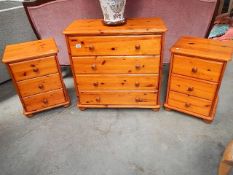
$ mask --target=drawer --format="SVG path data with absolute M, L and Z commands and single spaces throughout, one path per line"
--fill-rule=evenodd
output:
M 157 90 L 158 88 L 158 77 L 156 74 L 152 75 L 148 74 L 140 75 L 130 74 L 132 75 L 126 75 L 102 74 L 82 75 L 78 74 L 80 75 L 76 75 L 76 78 L 78 83 L 78 87 L 79 91 L 98 90 Z
M 220 77 L 223 65 L 223 63 L 222 62 L 212 61 L 196 58 L 189 57 L 185 56 L 178 55 L 174 55 L 173 62 L 173 68 L 172 72 L 178 74 L 184 75 L 197 78 L 211 81 L 218 82 Z
M 168 104 L 173 107 L 175 107 L 182 110 L 187 111 L 198 114 L 203 115 L 208 117 L 211 109 L 211 101 L 195 97 L 184 94 L 183 94 L 176 92 L 170 91 L 169 94 L 168 100 Z
M 15 80 L 18 81 L 24 80 L 32 78 L 41 76 L 58 72 L 57 67 L 56 61 L 54 56 L 50 56 L 52 57 L 41 58 L 28 61 L 25 61 L 17 63 L 10 64 L 10 67 L 13 73 Z
M 113 92 L 81 92 L 80 95 L 80 104 L 85 105 L 131 105 L 157 105 L 157 93 L 152 91 L 150 92 L 126 92 L 128 91 L 122 92 L 117 92 L 111 91 Z
M 193 79 L 193 78 L 177 75 L 173 74 L 171 77 L 170 84 L 170 90 L 187 94 L 198 97 L 210 100 L 213 100 L 215 95 L 218 84 L 213 82 L 206 81 Z
M 57 72 L 56 74 L 52 74 L 41 77 L 31 79 L 27 80 L 24 80 L 17 83 L 18 85 L 19 90 L 22 97 L 24 97 L 32 95 L 58 89 L 62 88 L 62 85 L 59 74 Z
M 146 54 L 151 55 L 155 55 L 160 54 L 161 46 L 161 35 L 141 35 L 139 36 L 99 36 L 85 37 L 81 36 L 69 37 L 68 40 L 70 47 L 71 55 L 75 56 L 94 55 L 144 55 Z
M 58 89 L 58 90 L 51 91 L 41 94 L 39 94 L 23 98 L 23 99 L 25 106 L 27 112 L 37 111 L 38 110 L 49 107 L 61 104 L 65 102 L 65 97 L 62 89 Z
M 160 56 L 101 56 L 97 57 L 73 57 L 73 64 L 75 73 L 82 74 L 82 73 L 86 74 L 87 73 L 91 74 L 102 73 L 112 73 L 143 74 L 157 74 L 159 73 L 160 61 Z

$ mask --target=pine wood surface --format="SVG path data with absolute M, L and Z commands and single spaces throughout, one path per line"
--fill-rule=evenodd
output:
M 53 39 L 45 39 L 47 40 L 42 40 L 18 44 L 7 46 L 5 50 L 4 55 L 10 56 L 5 58 L 6 63 L 10 74 L 12 78 L 12 81 L 15 86 L 23 107 L 24 113 L 27 117 L 32 117 L 34 113 L 61 106 L 67 107 L 71 103 L 64 83 L 61 76 L 61 72 L 57 58 L 57 50 L 56 45 Z
M 191 57 L 184 56 L 178 55 L 174 55 L 173 67 L 172 72 L 173 73 L 184 75 L 200 79 L 207 80 L 215 82 L 218 82 L 220 77 L 223 64 L 222 62 L 213 61 Z
M 112 74 L 108 74 L 80 75 L 76 74 L 76 78 L 78 82 L 79 91 L 98 90 L 109 90 L 107 89 L 116 90 L 157 90 L 158 88 L 158 75 L 154 74 L 142 74 L 138 75 L 132 74 L 131 75 L 123 74 L 118 75 Z
M 156 33 L 163 33 L 167 31 L 167 29 L 163 21 L 159 18 L 135 18 L 131 19 L 127 19 L 127 23 L 124 25 L 111 27 L 103 25 L 102 20 L 103 19 L 83 19 L 77 20 L 72 23 L 65 29 L 63 33 L 67 35 L 84 35 L 82 36 L 89 35 L 113 35 L 138 34 L 142 34 L 149 33 L 147 34 Z
M 126 92 L 119 91 L 117 92 L 114 91 L 110 92 L 80 92 L 80 104 L 85 105 L 83 104 L 87 105 L 91 104 L 92 105 L 98 104 L 107 105 L 156 105 L 157 93 L 152 91 L 139 91 L 135 92 L 131 91 L 124 91 Z
M 171 49 L 171 61 L 170 66 L 166 101 L 164 105 L 167 110 L 171 110 L 172 109 L 195 116 L 199 118 L 202 118 L 205 122 L 209 123 L 213 121 L 215 116 L 216 111 L 218 102 L 218 94 L 224 74 L 227 62 L 227 61 L 231 60 L 233 54 L 232 45 L 228 42 L 222 42 L 192 37 L 182 37 Z
M 37 77 L 46 75 L 56 73 L 58 72 L 56 63 L 55 56 L 52 56 L 48 57 L 36 59 L 14 63 L 9 64 L 12 71 L 14 75 L 15 80 L 18 81 L 24 80 Z
M 43 108 L 55 105 L 60 104 L 65 102 L 65 98 L 62 89 L 57 89 L 59 90 L 56 90 L 36 95 L 23 98 L 24 102 L 26 106 L 26 110 L 30 112 L 36 111 L 42 108 Z
M 209 100 L 213 100 L 214 99 L 218 84 L 216 83 L 205 81 L 188 77 L 175 74 L 171 74 L 170 90 L 183 93 L 189 95 L 202 98 Z
M 75 73 L 82 74 L 89 73 L 87 74 L 94 73 L 92 74 L 101 73 L 99 74 L 105 73 L 109 73 L 113 74 L 117 73 L 128 74 L 158 74 L 159 72 L 160 67 L 159 63 L 160 61 L 160 57 L 159 55 L 157 56 L 99 56 L 93 57 L 95 56 L 79 57 L 72 57 L 73 63 L 73 65 Z
M 210 112 L 212 102 L 208 100 L 206 100 L 192 96 L 191 96 L 184 94 L 172 91 L 170 91 L 168 101 L 168 105 L 176 107 L 180 109 L 181 109 L 193 112 L 199 114 L 203 115 L 208 116 Z
M 22 96 L 23 97 L 34 95 L 40 93 L 42 93 L 58 89 L 62 88 L 62 84 L 60 80 L 59 74 L 57 73 L 55 74 L 51 74 L 44 76 L 36 78 L 26 80 L 18 82 L 17 83 L 19 89 Z
M 74 56 L 79 56 L 88 55 L 86 56 L 95 55 L 146 55 L 144 54 L 151 55 L 155 55 L 160 54 L 160 50 L 161 36 L 159 35 L 138 35 L 136 36 L 101 36 L 89 37 L 83 36 L 73 37 L 69 37 L 69 42 L 71 53 Z
M 198 57 L 202 57 L 208 59 L 216 60 L 221 61 L 230 61 L 232 58 L 233 45 L 233 41 L 220 41 L 211 39 L 207 39 L 189 36 L 184 36 L 179 39 L 171 49 L 171 52 L 174 53 L 194 56 Z
M 43 57 L 53 55 L 57 53 L 58 51 L 55 41 L 51 38 L 46 39 L 41 40 L 26 42 L 17 44 L 7 45 L 4 52 L 2 61 L 5 63 L 16 62 L 24 60 L 30 60 L 34 58 Z
M 100 20 L 79 20 L 72 23 L 64 32 L 70 57 L 71 66 L 73 74 L 76 91 L 79 101 L 77 105 L 82 111 L 86 108 L 108 108 L 112 107 L 117 108 L 147 108 L 158 109 L 160 106 L 160 100 L 159 96 L 161 87 L 161 78 L 162 58 L 164 38 L 165 26 L 161 19 L 155 18 L 145 18 L 141 19 L 129 19 L 126 25 L 114 27 L 110 27 L 104 26 Z
M 231 141 L 226 147 L 224 153 L 220 162 L 218 171 L 218 175 L 229 175 L 232 169 L 233 165 L 233 141 Z

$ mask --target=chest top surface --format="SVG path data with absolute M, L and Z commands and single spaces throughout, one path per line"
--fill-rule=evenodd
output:
M 55 41 L 51 38 L 47 39 L 40 40 L 27 42 L 17 44 L 7 45 L 4 52 L 2 61 L 5 63 L 15 62 L 30 59 L 45 56 L 53 55 L 57 53 L 58 51 Z
M 163 21 L 159 18 L 137 18 L 133 19 L 128 19 L 126 24 L 121 26 L 106 26 L 103 24 L 101 19 L 87 19 L 77 20 L 75 21 L 66 28 L 63 33 L 67 35 L 107 35 L 112 34 L 110 35 L 117 34 L 131 34 L 156 33 L 162 33 L 167 31 L 167 29 Z
M 233 41 L 221 41 L 209 39 L 199 38 L 197 37 L 185 36 L 181 38 L 180 38 L 171 49 L 171 52 L 174 53 L 186 55 L 201 57 L 220 61 L 229 61 L 232 59 L 233 51 Z

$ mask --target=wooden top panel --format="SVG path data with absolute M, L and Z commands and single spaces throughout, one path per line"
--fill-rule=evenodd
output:
M 103 25 L 102 20 L 103 19 L 87 19 L 77 20 L 75 21 L 65 29 L 63 33 L 69 35 L 74 35 L 72 34 L 81 35 L 98 35 L 119 34 L 132 34 L 153 33 L 161 33 L 167 31 L 167 29 L 163 21 L 159 18 L 137 18 L 133 19 L 128 19 L 126 24 L 121 26 L 107 26 Z
M 27 42 L 17 44 L 7 45 L 4 52 L 2 61 L 5 63 L 14 62 L 30 59 L 40 57 L 53 55 L 57 53 L 58 51 L 55 41 L 51 38 L 47 39 L 40 40 Z
M 232 59 L 233 49 L 233 41 L 221 41 L 209 39 L 200 38 L 188 36 L 183 36 L 185 37 L 180 38 L 171 49 L 171 52 L 179 54 L 189 55 L 193 56 L 202 57 L 215 60 L 222 61 L 229 61 Z

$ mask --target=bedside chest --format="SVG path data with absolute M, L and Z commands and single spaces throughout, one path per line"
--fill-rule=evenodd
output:
M 223 42 L 215 40 L 204 39 L 200 38 L 188 37 L 182 37 L 171 49 L 172 56 L 171 57 L 169 78 L 167 92 L 167 96 L 166 101 L 164 105 L 167 110 L 172 109 L 192 115 L 203 119 L 207 122 L 211 122 L 214 118 L 216 110 L 218 99 L 218 93 L 224 73 L 227 61 L 231 60 L 233 51 L 233 42 Z
M 70 102 L 65 86 L 62 79 L 60 70 L 56 55 L 58 51 L 55 43 L 53 39 L 44 39 L 46 40 L 41 40 L 23 43 L 10 45 L 6 46 L 2 61 L 6 63 L 12 78 L 13 83 L 14 83 L 24 109 L 24 114 L 29 117 L 34 113 L 55 107 L 62 106 L 68 106 Z
M 160 88 L 161 80 L 162 54 L 165 30 L 167 30 L 162 20 L 158 18 L 128 19 L 126 25 L 113 27 L 104 26 L 101 19 L 93 20 L 78 20 L 73 22 L 64 32 L 66 39 L 70 56 L 70 60 L 74 78 L 74 81 L 79 102 L 77 106 L 82 110 L 86 108 L 151 108 L 157 111 L 160 107 Z

